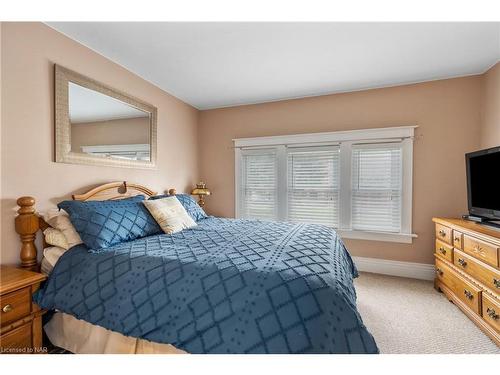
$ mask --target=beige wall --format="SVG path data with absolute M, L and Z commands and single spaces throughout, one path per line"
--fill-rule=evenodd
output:
M 2 219 L 1 237 L 2 249 L 0 263 L 10 264 L 18 262 L 19 241 L 14 230 L 15 204 L 16 198 L 23 195 L 31 195 L 37 198 L 39 210 L 43 210 L 64 198 L 69 198 L 71 193 L 80 193 L 97 184 L 117 180 L 127 180 L 141 183 L 159 191 L 173 187 L 181 191 L 188 191 L 198 179 L 197 166 L 197 110 L 170 95 L 111 61 L 59 33 L 41 23 L 4 23 L 2 25 L 2 138 L 1 153 L 2 175 L 1 181 Z M 54 163 L 54 103 L 53 66 L 55 62 L 158 107 L 158 170 L 146 170 L 88 166 Z
M 433 263 L 433 216 L 458 216 L 466 212 L 466 187 L 464 153 L 477 149 L 479 142 L 479 107 L 481 80 L 480 76 L 473 76 L 404 86 L 301 99 L 204 111 L 200 112 L 199 127 L 199 164 L 200 176 L 214 193 L 207 201 L 207 210 L 213 215 L 234 216 L 234 152 L 232 148 L 232 138 L 278 135 L 410 125 L 418 125 L 414 151 L 413 231 L 420 236 L 411 244 L 405 244 L 355 240 L 345 240 L 352 255 L 359 256 L 425 263 Z
M 82 152 L 81 146 L 96 145 L 110 145 L 133 144 L 149 144 L 150 128 L 150 121 L 149 117 L 138 117 L 140 118 L 121 119 L 82 123 L 76 123 L 71 125 L 71 150 L 74 152 Z
M 498 63 L 482 76 L 481 95 L 481 141 L 480 148 L 487 148 L 496 146 L 500 146 L 500 63 Z

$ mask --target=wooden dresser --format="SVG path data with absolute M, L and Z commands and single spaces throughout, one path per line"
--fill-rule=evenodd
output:
M 32 302 L 32 295 L 39 287 L 41 282 L 45 280 L 45 276 L 42 274 L 12 267 L 0 266 L 0 353 L 19 353 L 23 354 L 30 353 L 39 353 L 43 352 L 42 343 L 42 324 L 41 319 L 43 311 L 37 305 Z
M 436 269 L 435 288 L 441 291 L 493 340 L 500 347 L 500 231 L 480 224 L 460 219 L 434 218 L 436 239 L 435 244 L 435 261 Z

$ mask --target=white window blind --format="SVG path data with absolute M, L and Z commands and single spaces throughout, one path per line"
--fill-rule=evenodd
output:
M 401 143 L 375 144 L 352 145 L 352 230 L 363 230 L 400 233 L 401 229 L 402 201 L 402 147 Z
M 330 146 L 328 147 L 289 148 L 287 154 L 288 173 L 287 209 L 287 220 L 295 222 L 304 222 L 322 224 L 337 228 L 339 220 L 339 146 Z
M 241 216 L 247 218 L 266 219 L 273 220 L 277 218 L 277 161 L 275 149 L 263 149 L 261 150 L 248 150 L 242 151 L 241 178 L 241 189 L 240 193 L 241 199 Z
M 343 238 L 411 243 L 416 234 L 412 234 L 412 201 L 413 139 L 415 126 L 372 129 L 235 139 L 235 217 L 291 221 L 326 225 L 336 229 Z

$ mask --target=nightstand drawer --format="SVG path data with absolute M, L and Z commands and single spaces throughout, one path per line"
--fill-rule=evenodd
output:
M 11 322 L 22 318 L 30 314 L 31 310 L 31 287 L 25 287 L 25 288 L 0 296 L 0 320 L 1 326 Z
M 6 354 L 30 354 L 25 350 L 29 350 L 32 346 L 32 327 L 31 322 L 10 331 L 7 333 L 0 336 L 0 347 L 2 352 Z M 18 349 L 17 351 L 14 349 Z

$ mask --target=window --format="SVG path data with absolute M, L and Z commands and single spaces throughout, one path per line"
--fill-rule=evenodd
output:
M 337 229 L 339 216 L 339 147 L 315 147 L 292 149 L 287 150 L 288 177 L 287 202 L 287 220 L 295 222 L 307 222 L 328 225 Z
M 244 151 L 242 155 L 242 183 L 241 185 L 242 209 L 241 213 L 243 217 L 262 219 L 277 219 L 277 177 L 276 154 L 274 149 L 266 150 Z
M 401 143 L 395 144 L 375 144 L 353 145 L 352 152 L 352 229 L 399 233 L 401 229 L 401 208 L 402 186 Z
M 235 140 L 236 176 L 236 217 L 313 223 L 327 225 L 336 229 L 343 237 L 402 242 L 410 243 L 415 235 L 411 233 L 413 126 L 353 131 L 239 139 Z

